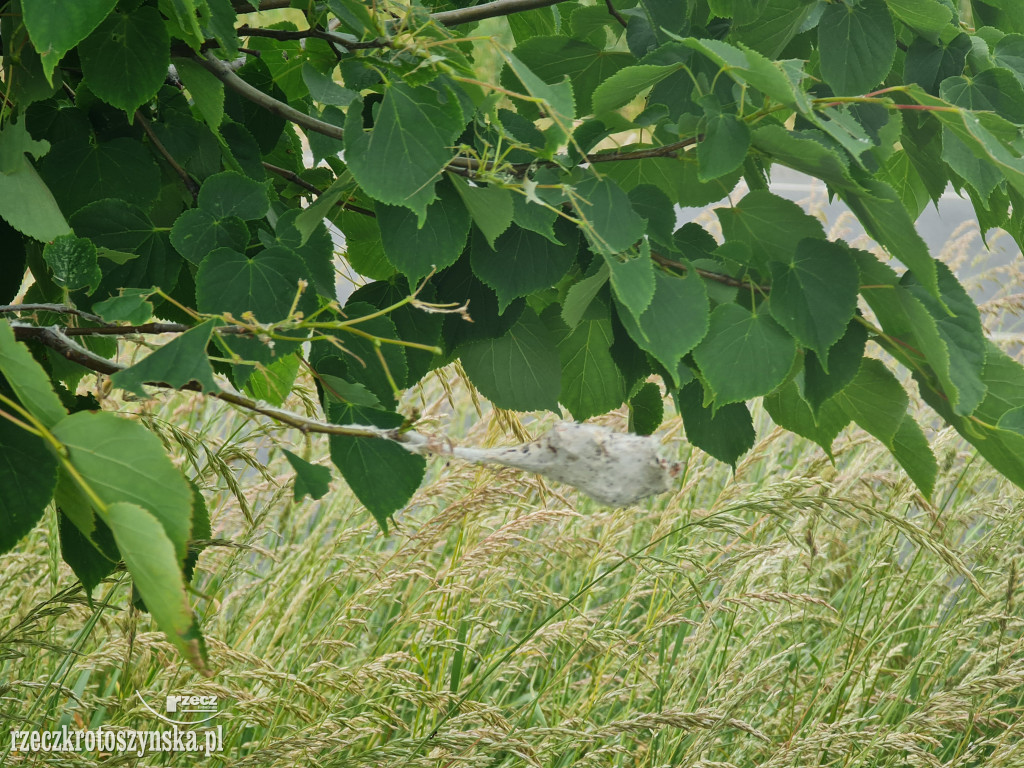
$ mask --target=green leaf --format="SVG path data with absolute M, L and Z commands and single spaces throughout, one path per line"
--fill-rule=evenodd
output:
M 627 104 L 644 91 L 680 69 L 684 65 L 655 65 L 641 64 L 620 69 L 602 82 L 593 93 L 593 111 L 600 116 Z
M 850 194 L 840 191 L 840 196 L 857 216 L 867 233 L 910 269 L 928 292 L 934 296 L 939 297 L 936 263 L 895 191 L 880 179 L 865 179 L 864 184 L 869 194 Z
M 778 63 L 768 59 L 759 53 L 741 44 L 735 46 L 720 40 L 690 38 L 684 41 L 685 45 L 702 53 L 722 68 L 724 72 L 741 85 L 748 84 L 779 103 L 795 108 L 801 97 Z
M 5 419 L 0 417 L 0 486 L 4 489 L 0 499 L 0 554 L 11 550 L 41 519 L 52 497 L 57 478 L 57 461 L 43 440 Z M 7 406 L 0 403 L 0 410 L 10 413 Z
M 948 78 L 942 81 L 939 91 L 942 98 L 956 106 L 975 111 L 992 111 L 1015 123 L 1024 123 L 1024 87 L 1013 73 L 1009 70 L 998 67 L 993 67 L 970 77 L 958 76 Z
M 793 364 L 797 351 L 795 341 L 765 312 L 755 313 L 736 304 L 722 304 L 711 312 L 709 330 L 703 340 L 693 351 L 693 357 L 700 369 L 717 405 L 743 401 L 769 393 L 784 381 Z
M 851 419 L 835 401 L 829 400 L 821 404 L 816 413 L 800 395 L 796 383 L 791 381 L 779 389 L 764 398 L 764 407 L 774 422 L 785 429 L 811 440 L 820 446 L 830 458 L 833 458 L 832 447 L 834 440 Z
M 213 370 L 206 352 L 214 328 L 222 323 L 213 318 L 193 328 L 152 352 L 139 362 L 112 375 L 111 380 L 114 385 L 144 398 L 148 396 L 142 385 L 146 382 L 168 383 L 177 389 L 193 381 L 201 385 L 204 392 L 208 393 L 221 391 L 213 379 Z
M 895 377 L 881 361 L 873 358 L 865 358 L 854 381 L 834 398 L 836 402 L 858 425 L 885 445 L 890 445 L 899 429 L 908 405 L 908 395 Z
M 400 445 L 389 440 L 335 435 L 329 437 L 331 459 L 339 469 L 351 489 L 372 514 L 384 532 L 388 531 L 388 518 L 407 503 L 419 486 L 426 470 L 426 461 L 422 456 L 410 453 Z M 404 420 L 399 414 L 344 405 L 336 405 L 331 408 L 331 419 L 337 423 L 371 424 L 383 428 L 395 428 L 401 426 Z
M 234 216 L 244 220 L 253 220 L 262 218 L 267 213 L 269 206 L 266 186 L 252 179 L 232 171 L 226 171 L 209 177 L 203 182 L 198 195 L 198 207 L 209 213 L 216 219 L 223 219 Z
M 493 250 L 495 246 L 495 240 L 506 231 L 512 222 L 514 208 L 513 195 L 509 190 L 493 185 L 472 187 L 460 177 L 452 176 L 452 182 L 470 216 Z
M 889 448 L 891 452 L 926 498 L 931 498 L 938 471 L 937 461 L 926 437 L 920 427 L 908 413 L 903 418 Z
M 225 99 L 224 84 L 210 72 L 193 60 L 184 58 L 174 58 L 172 62 L 182 83 L 191 95 L 197 109 L 211 129 L 217 131 L 223 121 Z
M 482 394 L 500 408 L 522 411 L 551 410 L 558 414 L 558 400 L 561 383 L 561 367 L 558 348 L 552 334 L 531 309 L 527 308 L 504 336 L 473 342 L 459 348 L 459 352 L 463 367 L 470 380 Z
M 752 132 L 751 141 L 753 147 L 771 156 L 774 161 L 793 169 L 821 179 L 835 189 L 857 186 L 850 175 L 847 162 L 838 151 L 825 146 L 819 139 L 823 137 L 819 131 L 790 132 L 783 125 L 762 125 Z
M 614 340 L 609 307 L 599 299 L 594 299 L 585 311 L 576 328 L 564 330 L 558 344 L 562 370 L 560 401 L 578 422 L 594 416 L 605 413 L 621 405 L 626 396 L 625 381 L 611 351 Z
M 772 261 L 790 263 L 795 257 L 797 243 L 806 238 L 825 240 L 825 233 L 820 221 L 806 213 L 795 203 L 765 190 L 753 190 L 746 195 L 733 207 L 722 206 L 714 209 L 721 223 L 726 242 L 737 241 L 749 246 L 753 254 L 753 266 L 766 270 Z
M 567 77 L 563 75 L 549 80 L 550 84 L 536 74 L 513 53 L 501 52 L 510 70 L 523 86 L 525 93 L 534 99 L 538 99 L 543 105 L 544 111 L 552 117 L 553 125 L 547 132 L 546 155 L 551 156 L 554 152 L 572 133 L 572 122 L 576 114 L 576 103 L 574 99 L 573 86 Z
M 843 336 L 829 349 L 828 358 L 823 363 L 814 352 L 810 350 L 806 353 L 804 367 L 804 396 L 816 414 L 827 400 L 843 390 L 857 375 L 863 358 L 867 339 L 867 330 L 855 317 L 849 324 Z
M 896 49 L 895 33 L 891 16 L 884 0 L 864 0 L 853 7 L 842 2 L 827 5 L 818 24 L 818 51 L 821 57 L 821 73 L 836 95 L 857 95 L 869 92 L 884 79 L 891 69 Z
M 698 179 L 698 164 L 695 158 L 685 155 L 679 158 L 661 158 L 657 157 L 640 159 L 601 162 L 600 171 L 614 180 L 626 193 L 637 186 L 649 184 L 658 187 L 675 203 L 682 206 L 700 207 L 721 200 L 729 195 L 741 175 L 741 171 L 704 183 Z M 628 148 L 634 150 L 650 149 L 649 145 Z
M 577 214 L 584 223 L 582 227 L 593 249 L 600 253 L 613 254 L 628 250 L 643 236 L 645 229 L 644 221 L 633 208 L 627 195 L 613 180 L 605 176 L 589 175 L 576 185 L 573 200 Z
M 180 565 L 180 554 L 154 514 L 143 506 L 127 502 L 115 502 L 108 505 L 104 516 L 135 586 L 157 624 L 188 661 L 199 671 L 208 676 L 213 674 L 206 666 L 205 647 L 186 595 L 184 578 Z
M 650 256 L 642 254 L 620 262 L 615 256 L 606 256 L 605 261 L 610 272 L 611 284 L 616 298 L 629 312 L 635 320 L 639 320 L 650 305 L 655 293 L 655 269 Z
M 644 312 L 636 319 L 629 313 L 620 312 L 619 317 L 630 336 L 640 348 L 648 352 L 676 378 L 681 359 L 695 347 L 707 334 L 709 327 L 709 300 L 702 280 L 693 272 L 689 272 L 684 279 L 660 270 L 655 273 L 656 286 L 653 298 Z
M 856 310 L 859 287 L 859 274 L 855 260 L 844 245 L 814 238 L 800 240 L 790 262 L 772 262 L 772 285 L 769 306 L 772 317 L 803 346 L 813 350 L 827 365 L 829 350 L 843 335 Z
M 22 167 L 25 154 L 30 154 L 37 159 L 43 157 L 50 150 L 50 142 L 34 140 L 27 131 L 24 120 L 20 122 L 10 121 L 0 129 L 0 172 L 7 174 L 19 171 Z
M 728 174 L 741 167 L 746 158 L 750 145 L 750 130 L 747 123 L 730 113 L 722 113 L 709 117 L 704 129 L 703 138 L 697 145 L 698 176 L 702 182 L 707 182 Z
M 114 570 L 120 558 L 116 550 L 116 545 L 105 523 L 99 521 L 94 525 L 91 521 L 93 517 L 91 510 L 87 510 L 90 518 L 89 530 L 96 530 L 94 536 L 108 545 L 101 548 L 96 544 L 67 516 L 57 500 L 57 522 L 61 557 L 70 567 L 85 589 L 87 599 L 91 600 L 91 594 L 95 587 Z M 109 555 L 105 553 L 107 549 L 111 550 Z
M 66 412 L 58 397 L 54 392 L 48 376 L 42 367 L 33 357 L 24 344 L 16 341 L 12 328 L 5 319 L 0 318 L 0 372 L 3 376 L 24 408 L 42 423 L 44 427 L 50 428 L 66 416 Z
M 88 288 L 88 293 L 92 293 L 100 282 L 102 275 L 98 264 L 96 247 L 89 239 L 78 238 L 71 234 L 58 236 L 43 248 L 43 257 L 52 272 L 55 283 L 69 291 Z
M 185 210 L 177 219 L 170 231 L 170 241 L 179 254 L 190 262 L 198 265 L 209 253 L 220 248 L 228 248 L 238 251 L 243 251 L 248 243 L 250 234 L 244 222 L 239 217 L 231 216 L 219 219 L 209 212 L 199 208 Z
M 307 495 L 314 500 L 318 500 L 328 493 L 331 476 L 330 470 L 326 467 L 315 465 L 308 462 L 292 452 L 282 448 L 284 454 L 295 473 L 293 492 L 293 501 L 298 502 Z
M 745 404 L 741 403 L 728 404 L 713 410 L 703 406 L 704 396 L 701 382 L 694 380 L 675 393 L 676 406 L 681 416 L 688 441 L 718 460 L 729 464 L 735 469 L 738 458 L 753 446 L 756 438 L 751 416 Z
M 473 271 L 480 280 L 495 290 L 499 303 L 499 311 L 503 312 L 514 299 L 552 285 L 565 275 L 576 256 L 579 246 L 578 230 L 565 219 L 560 219 L 555 226 L 556 236 L 566 245 L 558 245 L 538 234 L 514 225 L 496 240 L 494 251 L 489 247 L 481 234 L 475 232 L 471 241 L 471 262 Z
M 664 414 L 664 405 L 660 388 L 655 382 L 646 382 L 629 401 L 629 431 L 639 435 L 650 435 L 661 425 Z
M 330 73 L 323 74 L 307 61 L 302 64 L 302 78 L 309 91 L 311 98 L 315 101 L 325 105 L 348 107 L 360 94 L 342 86 L 335 81 Z
M 413 87 L 403 82 L 388 87 L 376 113 L 376 119 L 372 130 L 364 131 L 361 102 L 355 102 L 348 108 L 344 135 L 346 160 L 349 170 L 366 193 L 384 204 L 409 206 L 422 220 L 426 215 L 426 208 L 435 199 L 434 184 L 452 157 L 452 146 L 462 129 L 465 122 L 460 105 L 454 94 L 448 90 L 442 94 L 428 87 Z
M 886 0 L 889 9 L 893 16 L 934 41 L 943 33 L 949 29 L 953 14 L 951 9 L 938 0 Z
M 570 287 L 563 302 L 561 312 L 561 318 L 570 329 L 576 328 L 587 309 L 598 294 L 609 278 L 609 270 L 606 264 L 602 264 L 599 270 L 592 275 L 582 279 Z
M 160 194 L 160 170 L 147 148 L 139 141 L 127 138 L 118 138 L 92 146 L 78 137 L 55 144 L 39 165 L 39 171 L 59 204 L 62 211 L 69 215 L 90 204 L 106 198 L 115 198 L 148 209 Z
M 49 188 L 26 157 L 22 156 L 18 168 L 12 172 L 0 173 L 0 217 L 17 230 L 36 240 L 47 241 L 69 232 L 70 228 Z
M 470 215 L 449 182 L 442 182 L 437 187 L 438 199 L 427 207 L 425 218 L 419 220 L 409 208 L 377 204 L 376 210 L 383 246 L 389 261 L 414 284 L 434 270 L 441 270 L 455 263 L 465 248 L 470 228 Z
M 312 229 L 311 233 L 304 239 L 295 226 L 295 221 L 304 209 L 290 209 L 279 216 L 275 225 L 275 239 L 282 245 L 291 249 L 301 257 L 314 280 L 319 295 L 332 299 L 336 298 L 335 281 L 334 252 L 335 247 L 331 236 L 322 220 Z
M 113 9 L 117 0 L 79 0 L 70 4 L 57 0 L 27 0 L 22 3 L 23 20 L 35 49 L 39 52 L 44 72 L 48 80 L 52 79 L 52 73 L 63 56 L 89 35 Z
M 200 312 L 212 314 L 228 313 L 239 319 L 251 312 L 259 322 L 267 323 L 285 320 L 294 306 L 307 316 L 317 308 L 315 295 L 307 289 L 300 294 L 299 281 L 310 282 L 304 265 L 291 251 L 277 245 L 259 252 L 251 259 L 236 251 L 226 248 L 219 248 L 211 252 L 202 262 L 196 275 L 196 302 Z M 272 348 L 255 338 L 232 336 L 230 340 L 218 339 L 220 343 L 245 360 L 269 364 L 274 358 L 288 355 L 296 349 L 301 336 L 296 336 L 295 342 L 276 339 Z
M 290 354 L 279 358 L 269 365 L 257 368 L 246 381 L 245 392 L 255 399 L 265 401 L 280 408 L 291 394 L 298 374 L 300 361 L 297 354 Z
M 156 517 L 173 546 L 179 564 L 184 560 L 192 525 L 191 519 L 192 499 L 191 490 L 182 473 L 175 467 L 158 437 L 137 423 L 110 413 L 81 411 L 67 416 L 52 427 L 52 433 L 66 447 L 68 459 L 78 474 L 103 504 L 108 506 L 124 502 L 139 505 Z
M 530 200 L 526 195 L 513 195 L 513 221 L 521 227 L 539 234 L 553 242 L 558 243 L 554 230 L 554 225 L 559 216 L 558 211 L 552 207 L 543 205 L 539 200 Z
M 534 91 L 536 84 L 527 83 L 512 59 L 516 59 L 543 82 L 554 87 L 567 76 L 571 82 L 578 115 L 582 116 L 592 111 L 592 96 L 597 87 L 616 72 L 635 61 L 632 56 L 624 52 L 604 50 L 586 41 L 561 36 L 534 37 L 517 46 L 512 53 L 504 55 L 512 71 L 522 81 L 530 95 L 548 100 L 553 96 L 550 92 L 546 95 Z M 564 118 L 571 120 L 573 115 L 559 97 L 555 96 L 556 103 L 548 102 Z M 506 75 L 503 80 L 508 86 L 515 86 L 514 81 Z
M 85 80 L 91 90 L 101 99 L 130 114 L 156 94 L 166 78 L 170 63 L 169 50 L 170 40 L 159 11 L 154 7 L 144 6 L 130 13 L 112 13 L 77 47 Z

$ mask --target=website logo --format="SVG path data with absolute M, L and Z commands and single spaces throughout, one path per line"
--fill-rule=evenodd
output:
M 140 692 L 136 691 L 136 694 L 145 708 L 158 718 L 167 723 L 177 725 L 197 725 L 208 722 L 217 716 L 218 710 L 218 697 L 213 695 L 174 694 L 166 696 L 161 712 L 145 701 Z

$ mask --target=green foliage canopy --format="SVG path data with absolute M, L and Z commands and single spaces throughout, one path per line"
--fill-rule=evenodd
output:
M 836 434 L 853 421 L 887 446 L 925 496 L 931 493 L 937 465 L 897 377 L 865 353 L 871 341 L 911 372 L 925 400 L 1007 477 L 1024 487 L 1024 370 L 984 338 L 977 308 L 949 270 L 931 256 L 913 223 L 950 185 L 971 199 L 983 228 L 1002 227 L 1024 244 L 1024 18 L 1013 3 L 973 3 L 967 12 L 950 0 L 507 0 L 464 8 L 442 0 L 404 4 L 353 0 L 10 0 L 0 3 L 4 102 L 0 112 L 0 303 L 13 301 L 31 276 L 22 304 L 0 308 L 0 551 L 13 548 L 55 499 L 65 558 L 90 590 L 123 559 L 153 616 L 188 659 L 204 670 L 203 644 L 185 595 L 191 542 L 210 528 L 202 498 L 144 426 L 106 413 L 76 390 L 84 375 L 101 374 L 136 397 L 159 387 L 195 389 L 304 431 L 327 433 L 334 464 L 382 527 L 418 488 L 426 462 L 403 446 L 411 423 L 396 411 L 400 392 L 456 358 L 481 392 L 502 407 L 525 411 L 563 408 L 580 421 L 629 403 L 633 429 L 650 434 L 663 418 L 656 375 L 677 402 L 690 442 L 733 465 L 755 440 L 746 402 L 761 396 L 775 422 L 830 449 Z M 773 165 L 821 178 L 897 262 L 827 240 L 819 222 L 768 189 Z M 750 191 L 737 205 L 718 209 L 723 243 L 695 223 L 676 228 L 676 206 L 704 206 L 727 196 L 743 179 Z M 279 409 L 301 367 L 314 372 L 326 418 L 316 422 Z M 334 247 L 325 219 L 344 235 L 348 265 L 371 280 L 339 308 L 334 289 Z M 127 369 L 115 361 L 116 337 L 171 333 L 172 340 Z M 325 471 L 290 453 L 298 497 L 326 493 Z

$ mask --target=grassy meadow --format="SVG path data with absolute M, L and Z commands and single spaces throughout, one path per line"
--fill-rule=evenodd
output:
M 338 479 L 323 500 L 293 503 L 289 469 L 276 444 L 326 465 L 326 440 L 294 443 L 298 436 L 194 396 L 177 395 L 146 402 L 109 401 L 106 407 L 133 411 L 166 441 L 207 494 L 215 539 L 198 560 L 193 596 L 217 676 L 204 680 L 182 662 L 145 614 L 132 610 L 130 582 L 119 573 L 98 588 L 92 608 L 60 559 L 48 519 L 0 562 L 0 765 L 96 766 L 127 765 L 458 767 L 593 767 L 1024 766 L 1024 585 L 1024 497 L 924 410 L 918 411 L 941 467 L 934 499 L 924 500 L 883 447 L 851 427 L 836 441 L 834 465 L 815 445 L 777 429 L 755 405 L 759 442 L 734 471 L 689 446 L 672 407 L 658 435 L 687 466 L 674 492 L 619 511 L 600 507 L 575 492 L 519 472 L 434 460 L 420 490 L 386 537 Z M 14 728 L 154 729 L 161 724 L 142 704 L 180 693 L 217 696 L 225 751 L 211 756 L 80 753 L 37 755 L 11 752 L 7 733 Z M 454 369 L 445 369 L 408 394 L 427 426 L 469 445 L 504 444 L 542 433 L 552 413 L 530 422 L 480 404 Z M 296 411 L 314 407 L 310 383 L 290 404 Z M 626 415 L 618 411 L 598 421 L 625 431 Z

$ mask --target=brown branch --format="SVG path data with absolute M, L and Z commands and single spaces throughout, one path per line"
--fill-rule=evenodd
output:
M 250 27 L 244 24 L 235 31 L 239 36 L 258 37 L 264 37 L 282 41 L 307 39 L 311 38 L 324 40 L 332 44 L 341 46 L 349 50 L 361 50 L 393 47 L 393 43 L 389 40 L 382 38 L 362 42 L 349 39 L 343 35 L 336 33 L 317 29 L 297 30 L 275 30 Z
M 268 170 L 274 173 L 319 197 L 324 192 L 314 185 L 306 181 L 292 171 L 263 161 L 263 166 Z M 335 204 L 346 210 L 350 210 L 371 217 L 377 217 L 374 211 L 343 201 L 339 201 Z
M 307 115 L 255 88 L 236 75 L 229 65 L 207 52 L 204 57 L 195 57 L 196 61 L 209 71 L 229 88 L 248 100 L 276 115 L 302 127 L 338 140 L 343 140 L 343 129 Z
M 34 303 L 27 304 L 0 305 L 0 314 L 5 314 L 19 312 L 47 312 L 55 314 L 66 314 L 81 317 L 89 321 L 99 323 L 105 325 L 111 325 L 97 315 L 89 313 L 71 306 L 58 304 Z
M 383 429 L 371 426 L 351 425 L 339 425 L 308 418 L 270 406 L 235 392 L 223 391 L 207 392 L 209 396 L 268 417 L 306 433 L 381 438 L 404 443 L 420 443 L 413 437 L 408 438 L 398 429 Z M 33 340 L 43 344 L 67 359 L 93 372 L 109 375 L 125 370 L 124 366 L 102 357 L 78 345 L 59 329 L 28 326 L 14 326 L 15 338 L 22 341 Z M 164 382 L 146 382 L 148 386 L 202 392 L 201 385 L 192 381 L 181 387 L 175 387 Z
M 136 109 L 135 118 L 139 123 L 155 148 L 183 181 L 194 202 L 198 199 L 199 186 L 169 152 L 156 135 L 147 119 Z
M 770 293 L 771 287 L 767 285 L 759 285 L 723 274 L 714 272 L 700 268 L 694 268 L 681 262 L 673 260 L 656 253 L 652 253 L 651 258 L 656 263 L 663 266 L 678 270 L 685 273 L 692 269 L 701 277 L 727 286 L 748 289 L 752 288 L 766 293 Z
M 445 26 L 455 26 L 485 19 L 517 13 L 558 4 L 566 0 L 494 0 L 490 2 L 474 6 L 435 13 L 430 16 L 433 20 Z
M 612 0 L 605 0 L 606 6 L 609 14 L 624 28 L 628 27 L 628 23 L 626 20 L 613 5 Z

